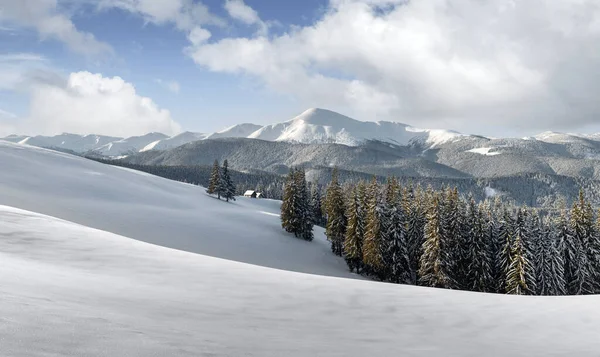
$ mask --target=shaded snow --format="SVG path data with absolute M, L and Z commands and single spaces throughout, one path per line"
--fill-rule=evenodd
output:
M 168 249 L 21 210 L 0 206 L 0 337 L 0 356 L 380 356 L 597 356 L 600 312 L 596 307 L 600 298 L 592 296 L 551 298 L 492 295 L 414 287 L 303 274 L 261 267 Z

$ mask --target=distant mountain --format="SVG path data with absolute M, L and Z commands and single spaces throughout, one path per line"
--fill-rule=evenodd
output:
M 367 122 L 359 121 L 329 110 L 314 108 L 306 111 L 289 121 L 266 126 L 252 133 L 248 138 L 260 139 L 270 141 L 283 141 L 310 144 L 333 143 L 351 146 L 359 146 L 369 140 L 375 140 L 402 145 L 408 145 L 412 143 L 419 143 L 431 146 L 461 138 L 463 135 L 454 131 L 419 129 L 400 123 L 383 121 L 375 122 Z
M 207 135 L 205 139 L 230 138 L 244 138 L 248 137 L 253 133 L 263 127 L 255 124 L 247 123 L 235 125 L 218 132 Z
M 167 135 L 160 133 L 153 132 L 142 136 L 135 136 L 111 142 L 90 151 L 106 156 L 118 156 L 136 153 L 143 149 L 150 144 L 160 140 L 169 138 Z
M 193 141 L 201 140 L 205 139 L 207 135 L 202 133 L 186 132 L 182 133 L 171 137 L 160 139 L 150 143 L 141 149 L 140 148 L 139 152 L 143 152 L 153 150 L 165 150 L 177 147 Z
M 56 136 L 35 136 L 33 137 L 25 136 L 17 143 L 41 147 L 62 149 L 81 153 L 93 150 L 115 141 L 121 140 L 123 138 L 90 134 L 88 135 L 81 135 L 64 133 Z M 11 136 L 7 140 L 16 142 L 10 139 L 18 136 Z

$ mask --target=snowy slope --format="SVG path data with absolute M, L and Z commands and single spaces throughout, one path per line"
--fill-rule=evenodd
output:
M 0 206 L 0 356 L 386 356 L 597 356 L 600 349 L 599 297 L 520 297 L 460 292 L 302 274 L 266 268 L 168 249 L 21 210 Z
M 122 138 L 90 134 L 88 135 L 82 135 L 65 133 L 54 136 L 45 136 L 25 137 L 19 141 L 21 143 L 41 147 L 46 147 L 70 150 L 76 152 L 81 153 L 96 149 L 113 141 L 121 140 Z M 12 141 L 9 136 L 9 141 Z
M 431 130 L 414 128 L 401 123 L 381 121 L 377 122 L 362 122 L 325 109 L 312 108 L 304 112 L 290 121 L 266 126 L 251 134 L 249 138 L 260 139 L 270 141 L 286 141 L 312 144 L 317 143 L 335 143 L 353 146 L 358 146 L 366 140 L 377 140 L 389 142 L 401 145 L 407 145 L 413 142 L 419 142 L 432 146 L 460 138 L 461 134 L 446 130 Z
M 41 213 L 159 245 L 217 257 L 276 268 L 315 274 L 351 277 L 343 260 L 332 257 L 322 229 L 316 229 L 316 241 L 309 243 L 291 237 L 280 228 L 279 201 L 244 199 L 229 204 L 207 195 L 202 187 L 171 181 L 139 172 L 106 165 L 74 156 L 43 149 L 0 141 L 0 205 L 6 205 Z
M 207 135 L 202 133 L 187 132 L 183 132 L 183 133 L 167 138 L 154 141 L 142 148 L 139 152 L 143 152 L 153 150 L 165 150 L 177 147 L 194 141 L 201 140 L 205 139 Z
M 259 125 L 248 123 L 244 123 L 229 127 L 221 131 L 210 134 L 205 139 L 230 138 L 245 138 L 249 137 L 252 133 L 261 128 L 261 126 Z
M 137 152 L 144 148 L 151 143 L 168 138 L 165 134 L 153 132 L 142 136 L 135 136 L 108 143 L 94 150 L 96 152 L 106 156 L 119 156 Z

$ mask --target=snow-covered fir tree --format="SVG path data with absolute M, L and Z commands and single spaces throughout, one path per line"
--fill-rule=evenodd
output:
M 335 168 L 332 175 L 332 180 L 327 188 L 325 200 L 325 210 L 327 218 L 326 235 L 331 244 L 332 252 L 337 255 L 342 256 L 343 252 L 343 243 L 345 238 L 346 228 L 345 208 L 344 201 L 344 195 L 338 179 L 338 170 Z
M 523 240 L 527 233 L 526 228 L 527 224 L 526 219 L 526 214 L 522 209 L 518 209 L 513 224 L 514 224 L 513 231 L 514 236 L 510 247 L 508 267 L 506 278 L 505 288 L 507 294 L 520 295 L 533 295 L 536 289 L 530 284 L 534 284 L 535 276 L 529 275 L 532 271 L 531 264 L 528 259 Z
M 207 193 L 213 195 L 213 194 L 217 194 L 219 200 L 221 196 L 220 187 L 221 176 L 219 163 L 218 160 L 215 160 L 213 166 L 210 177 L 208 186 Z
M 295 232 L 296 236 L 308 241 L 312 241 L 314 237 L 313 232 L 313 219 L 306 179 L 305 173 L 304 169 L 300 168 L 295 171 L 294 176 L 297 197 L 294 201 L 294 211 L 297 216 L 299 224 L 299 228 L 298 232 Z
M 229 171 L 228 164 L 228 160 L 224 160 L 223 165 L 220 171 L 220 178 L 218 187 L 218 191 L 226 200 L 228 203 L 230 199 L 231 200 L 235 201 L 235 197 L 236 189 L 235 185 L 232 180 Z
M 466 235 L 466 246 L 468 250 L 465 260 L 467 264 L 467 283 L 464 287 L 468 290 L 482 292 L 491 292 L 495 291 L 494 283 L 492 251 L 491 241 L 488 236 L 486 224 L 483 213 L 477 205 L 472 197 L 469 202 L 467 217 L 467 224 L 468 232 Z
M 346 207 L 346 217 L 347 223 L 345 239 L 343 247 L 344 251 L 344 257 L 350 270 L 359 273 L 361 272 L 363 263 L 362 262 L 363 252 L 362 252 L 364 236 L 364 230 L 362 226 L 363 217 L 361 216 L 362 204 L 358 185 L 355 188 L 351 190 Z
M 323 198 L 321 194 L 321 187 L 316 182 L 311 184 L 310 195 L 310 204 L 311 214 L 313 218 L 313 224 L 324 227 L 326 223 L 326 219 L 323 214 L 323 209 L 322 204 Z
M 367 190 L 367 203 L 366 220 L 364 240 L 363 251 L 363 262 L 368 273 L 381 279 L 384 277 L 385 266 L 382 257 L 381 221 L 382 205 L 380 195 L 379 185 L 375 177 L 373 178 Z
M 402 197 L 402 206 L 405 216 L 405 227 L 410 267 L 411 281 L 412 284 L 417 284 L 418 282 L 420 259 L 422 255 L 423 244 L 425 240 L 424 232 L 426 219 L 426 207 L 427 201 L 426 196 L 419 185 L 415 190 L 411 185 L 404 190 Z
M 439 195 L 434 195 L 432 199 L 428 210 L 425 228 L 425 240 L 423 244 L 423 254 L 421 255 L 419 267 L 419 281 L 420 285 L 432 287 L 446 288 L 450 286 L 450 279 L 445 262 L 445 256 L 446 252 L 443 251 L 442 240 L 442 229 L 440 199 Z
M 540 232 L 540 244 L 537 258 L 537 295 L 554 296 L 566 294 L 566 286 L 564 278 L 564 243 L 562 235 L 559 229 L 549 219 L 542 226 Z
M 400 194 L 400 188 L 396 179 L 392 177 L 386 186 L 386 200 L 383 212 L 382 234 L 383 248 L 383 261 L 386 266 L 387 280 L 396 283 L 411 284 L 411 270 L 408 249 L 408 243 L 405 224 L 405 218 L 401 203 Z
M 571 236 L 566 242 L 566 247 L 568 256 L 567 260 L 569 264 L 567 278 L 567 287 L 569 294 L 574 295 L 592 294 L 594 290 L 593 274 L 589 260 L 588 255 L 590 236 L 593 224 L 593 219 L 587 207 L 583 193 L 580 191 L 579 200 L 574 203 L 571 210 L 570 221 L 570 230 Z

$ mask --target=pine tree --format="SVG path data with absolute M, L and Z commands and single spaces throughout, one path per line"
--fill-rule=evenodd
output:
M 402 196 L 402 206 L 405 213 L 405 226 L 410 266 L 411 284 L 417 285 L 419 278 L 419 266 L 425 237 L 424 233 L 426 220 L 426 205 L 427 197 L 419 186 L 416 190 L 409 186 Z
M 498 229 L 498 234 L 501 247 L 497 260 L 497 266 L 499 274 L 498 279 L 497 292 L 502 293 L 507 293 L 506 286 L 507 276 L 511 260 L 511 251 L 515 234 L 514 228 L 515 224 L 511 212 L 505 207 L 503 208 L 502 217 Z
M 420 259 L 419 274 L 420 284 L 424 286 L 445 288 L 449 287 L 450 279 L 448 275 L 447 268 L 444 263 L 444 253 L 442 243 L 442 229 L 440 199 L 439 195 L 434 195 L 427 216 L 427 221 L 425 227 L 425 240 L 423 244 L 423 253 Z
M 379 193 L 379 185 L 375 177 L 373 179 L 367 190 L 367 202 L 366 221 L 364 242 L 363 249 L 363 261 L 369 273 L 373 274 L 380 279 L 383 279 L 384 267 L 384 263 L 382 257 L 381 224 L 381 207 Z
M 236 188 L 230 176 L 228 166 L 228 161 L 224 159 L 223 164 L 221 170 L 220 181 L 218 186 L 219 188 L 218 190 L 220 193 L 226 200 L 228 203 L 230 199 L 231 200 L 235 201 L 235 196 Z
M 217 194 L 219 199 L 220 199 L 221 194 L 220 190 L 220 186 L 221 178 L 219 162 L 215 159 L 213 166 L 211 173 L 211 174 L 207 191 L 208 194 Z
M 343 252 L 343 245 L 346 229 L 346 223 L 344 201 L 344 196 L 338 180 L 338 170 L 335 168 L 332 175 L 332 180 L 327 189 L 324 206 L 327 218 L 326 235 L 331 244 L 332 253 L 341 256 Z
M 311 195 L 310 207 L 314 225 L 325 226 L 325 219 L 323 215 L 322 200 L 321 190 L 319 185 L 316 182 L 311 185 Z
M 314 236 L 313 233 L 313 219 L 310 204 L 310 198 L 308 192 L 306 178 L 304 169 L 297 169 L 294 174 L 294 178 L 296 190 L 296 197 L 294 201 L 294 211 L 298 221 L 298 230 L 294 232 L 296 236 L 308 241 L 312 241 Z
M 388 183 L 386 189 L 386 200 L 383 212 L 382 223 L 383 260 L 387 271 L 388 280 L 395 283 L 411 284 L 411 279 L 410 261 L 408 250 L 408 243 L 405 224 L 406 221 L 403 213 L 399 193 L 400 189 L 396 179 L 392 178 Z
M 347 223 L 345 239 L 343 247 L 344 251 L 344 257 L 350 270 L 359 273 L 361 272 L 362 264 L 362 251 L 364 236 L 364 232 L 361 228 L 361 203 L 358 185 L 350 193 L 346 207 L 346 217 Z
M 513 231 L 514 237 L 510 246 L 508 269 L 506 275 L 506 293 L 516 295 L 530 295 L 535 292 L 534 288 L 529 285 L 536 278 L 529 274 L 532 270 L 528 261 L 523 239 L 526 234 L 526 218 L 523 211 L 519 209 L 515 218 Z
M 525 207 L 523 208 L 524 226 L 522 240 L 524 248 L 526 261 L 529 263 L 526 266 L 526 276 L 531 277 L 527 282 L 529 289 L 528 293 L 531 295 L 535 295 L 538 290 L 537 286 L 538 268 L 537 264 L 539 260 L 535 259 L 539 256 L 541 231 L 541 224 L 539 216 L 536 212 Z
M 537 262 L 537 294 L 548 296 L 565 295 L 564 267 L 563 255 L 564 253 L 564 245 L 561 241 L 560 234 L 557 229 L 553 224 L 549 221 L 542 225 L 539 250 L 536 258 Z
M 571 237 L 566 241 L 567 255 L 566 265 L 568 265 L 567 282 L 567 287 L 569 294 L 573 295 L 592 294 L 594 291 L 593 277 L 588 256 L 590 230 L 593 224 L 592 219 L 588 211 L 583 192 L 580 191 L 579 200 L 573 204 L 570 220 L 570 229 Z
M 487 235 L 486 224 L 483 213 L 476 204 L 472 197 L 469 202 L 468 217 L 469 226 L 467 245 L 468 250 L 466 260 L 468 264 L 467 279 L 467 283 L 466 288 L 471 291 L 486 292 L 493 292 L 495 289 L 494 285 L 493 266 L 491 243 Z
M 297 196 L 296 188 L 295 183 L 295 174 L 294 169 L 291 169 L 287 176 L 284 188 L 281 209 L 281 215 L 282 227 L 285 231 L 289 233 L 295 233 L 298 229 L 298 222 L 296 218 L 295 207 L 295 200 Z

